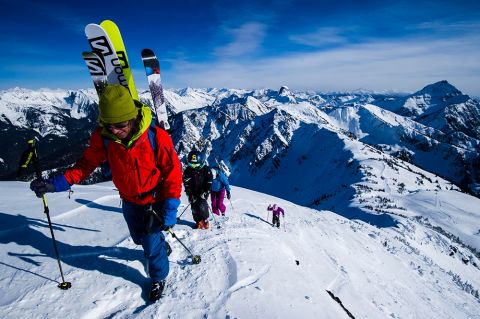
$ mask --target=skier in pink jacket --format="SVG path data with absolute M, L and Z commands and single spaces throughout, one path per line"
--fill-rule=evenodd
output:
M 280 226 L 280 215 L 281 213 L 284 218 L 285 214 L 284 211 L 282 208 L 275 204 L 271 205 L 269 205 L 267 209 L 268 211 L 272 211 L 272 227 L 277 226 L 278 229 Z

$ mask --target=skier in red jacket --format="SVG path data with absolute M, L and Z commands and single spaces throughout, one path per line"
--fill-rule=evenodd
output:
M 182 187 L 182 177 L 181 166 L 170 137 L 167 132 L 157 126 L 151 128 L 152 116 L 149 107 L 133 99 L 126 88 L 120 85 L 108 85 L 99 99 L 99 125 L 92 134 L 89 145 L 79 160 L 62 175 L 58 175 L 46 180 L 38 179 L 33 181 L 29 187 L 40 197 L 47 192 L 56 192 L 68 190 L 70 186 L 83 180 L 97 167 L 107 161 L 111 169 L 112 181 L 118 189 L 122 202 L 122 210 L 132 238 L 135 243 L 143 246 L 148 272 L 152 282 L 150 296 L 151 301 L 157 301 L 162 295 L 169 269 L 167 245 L 162 231 L 174 226 Z M 161 221 L 153 216 L 152 209 L 160 217 Z

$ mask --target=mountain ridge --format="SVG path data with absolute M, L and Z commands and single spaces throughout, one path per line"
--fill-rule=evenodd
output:
M 332 130 L 374 146 L 386 153 L 401 158 L 450 180 L 465 190 L 472 190 L 480 178 L 475 166 L 479 161 L 476 149 L 479 145 L 477 128 L 470 124 L 480 121 L 480 108 L 477 102 L 462 93 L 446 81 L 440 81 L 429 85 L 414 94 L 403 96 L 398 94 L 386 95 L 362 91 L 325 94 L 309 91 L 294 91 L 283 85 L 279 90 L 265 89 L 252 90 L 226 89 L 198 89 L 166 90 L 165 95 L 174 127 L 173 139 L 182 159 L 195 143 L 201 148 L 216 148 L 215 156 L 224 158 L 227 163 L 238 158 L 247 158 L 238 151 L 246 147 L 242 141 L 250 140 L 250 134 L 259 135 L 250 141 L 252 152 L 262 148 L 266 153 L 274 140 L 280 147 L 289 148 L 289 134 L 294 134 L 293 123 L 311 123 L 329 126 Z M 13 147 L 6 149 L 9 156 L 0 151 L 0 165 L 9 174 L 2 174 L 1 179 L 12 179 L 16 162 L 25 140 L 33 135 L 39 140 L 39 149 L 46 159 L 44 168 L 55 168 L 65 159 L 69 165 L 79 155 L 88 142 L 88 136 L 96 125 L 97 109 L 96 93 L 93 89 L 75 91 L 69 90 L 56 90 L 34 91 L 18 88 L 0 92 L 0 130 Z M 424 98 L 417 107 L 430 116 L 426 124 L 419 120 L 420 115 L 406 116 L 402 110 L 407 100 L 413 101 L 412 96 L 429 95 L 431 101 L 441 101 L 434 105 L 435 112 L 427 112 Z M 464 109 L 472 111 L 454 117 L 458 122 L 453 122 L 445 111 L 451 109 L 458 111 Z M 151 105 L 149 91 L 140 91 L 140 100 Z M 443 164 L 430 165 L 430 158 L 444 158 Z M 260 156 L 279 162 L 284 151 L 280 151 L 276 157 Z M 450 101 L 467 101 L 459 104 L 443 103 L 446 95 Z M 274 110 L 276 115 L 255 122 Z M 70 154 L 69 149 L 78 144 L 75 154 Z M 262 131 L 271 126 L 267 135 Z M 53 152 L 57 160 L 49 158 Z M 387 113 L 395 109 L 398 113 Z M 440 123 L 449 125 L 431 125 Z M 226 144 L 222 139 L 230 140 Z M 438 117 L 436 123 L 433 115 Z

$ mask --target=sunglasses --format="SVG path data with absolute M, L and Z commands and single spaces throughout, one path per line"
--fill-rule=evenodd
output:
M 111 124 L 106 125 L 107 128 L 110 129 L 123 129 L 129 125 L 129 121 L 124 121 L 126 122 L 123 122 Z
M 196 168 L 200 167 L 202 165 L 199 163 L 188 163 L 189 166 L 195 169 Z

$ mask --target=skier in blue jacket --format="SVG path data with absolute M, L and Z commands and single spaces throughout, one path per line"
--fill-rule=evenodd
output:
M 228 180 L 224 173 L 216 166 L 212 168 L 213 181 L 211 187 L 211 202 L 212 210 L 214 214 L 224 216 L 226 211 L 226 207 L 223 202 L 224 201 L 225 193 L 226 192 L 227 199 L 231 198 L 230 188 Z

